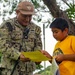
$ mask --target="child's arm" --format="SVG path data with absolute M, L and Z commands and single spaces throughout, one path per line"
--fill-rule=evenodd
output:
M 55 57 L 55 58 L 57 62 L 68 61 L 75 61 L 75 54 L 64 54 L 66 55 L 62 54 L 60 54 Z

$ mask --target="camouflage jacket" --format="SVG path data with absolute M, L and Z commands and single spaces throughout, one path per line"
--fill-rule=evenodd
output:
M 0 69 L 1 68 L 13 69 L 13 67 L 20 54 L 20 52 L 39 50 L 43 49 L 42 48 L 42 45 L 40 33 L 41 31 L 40 27 L 34 24 L 35 23 L 30 23 L 28 26 L 24 27 L 18 23 L 17 19 L 15 18 L 8 20 L 2 23 L 0 27 L 0 51 L 2 54 L 0 65 Z M 31 71 L 35 70 L 35 63 L 31 61 L 29 62 L 25 62 L 19 61 L 18 67 L 19 65 L 22 71 L 25 70 L 27 72 L 33 72 Z M 8 30 L 8 25 L 6 25 L 10 23 L 12 26 L 9 25 L 9 29 Z M 27 28 L 27 33 L 25 33 L 26 31 Z

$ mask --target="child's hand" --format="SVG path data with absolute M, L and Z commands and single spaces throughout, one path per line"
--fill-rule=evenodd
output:
M 43 50 L 41 50 L 41 54 L 42 53 L 47 57 L 51 59 L 52 59 L 52 57 L 47 51 Z
M 64 55 L 62 54 L 58 54 L 60 55 L 55 56 L 55 61 L 56 59 L 57 63 L 61 63 L 64 59 Z

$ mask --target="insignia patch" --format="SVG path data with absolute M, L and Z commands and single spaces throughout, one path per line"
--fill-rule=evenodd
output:
M 26 9 L 31 10 L 31 7 L 29 6 L 26 7 L 28 8 Z

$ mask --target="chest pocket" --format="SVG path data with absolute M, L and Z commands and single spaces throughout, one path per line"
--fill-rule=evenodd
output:
M 31 38 L 35 39 L 36 38 L 35 35 L 35 29 L 31 30 L 33 29 L 31 29 L 28 35 L 29 38 Z
M 21 40 L 23 35 L 22 33 L 23 32 L 19 30 L 18 32 L 18 30 L 14 30 L 12 33 L 11 37 L 12 39 L 18 41 L 16 40 Z
M 23 39 L 25 40 L 25 44 L 28 51 L 34 50 L 35 42 L 35 30 L 34 29 L 30 29 L 28 34 L 28 38 L 27 39 Z M 23 42 L 24 42 L 24 41 L 23 40 Z
M 6 25 L 8 29 L 9 33 L 9 34 L 11 37 L 11 39 L 17 40 L 22 38 L 22 33 L 21 29 L 15 26 L 12 26 L 10 22 L 7 22 Z
M 22 41 L 23 35 L 22 31 L 18 28 L 14 28 L 16 29 L 11 32 L 11 36 L 12 42 L 19 43 L 23 42 Z
M 36 38 L 35 31 L 35 27 L 34 29 L 30 29 L 30 31 L 28 35 L 28 39 L 31 44 L 34 44 Z

